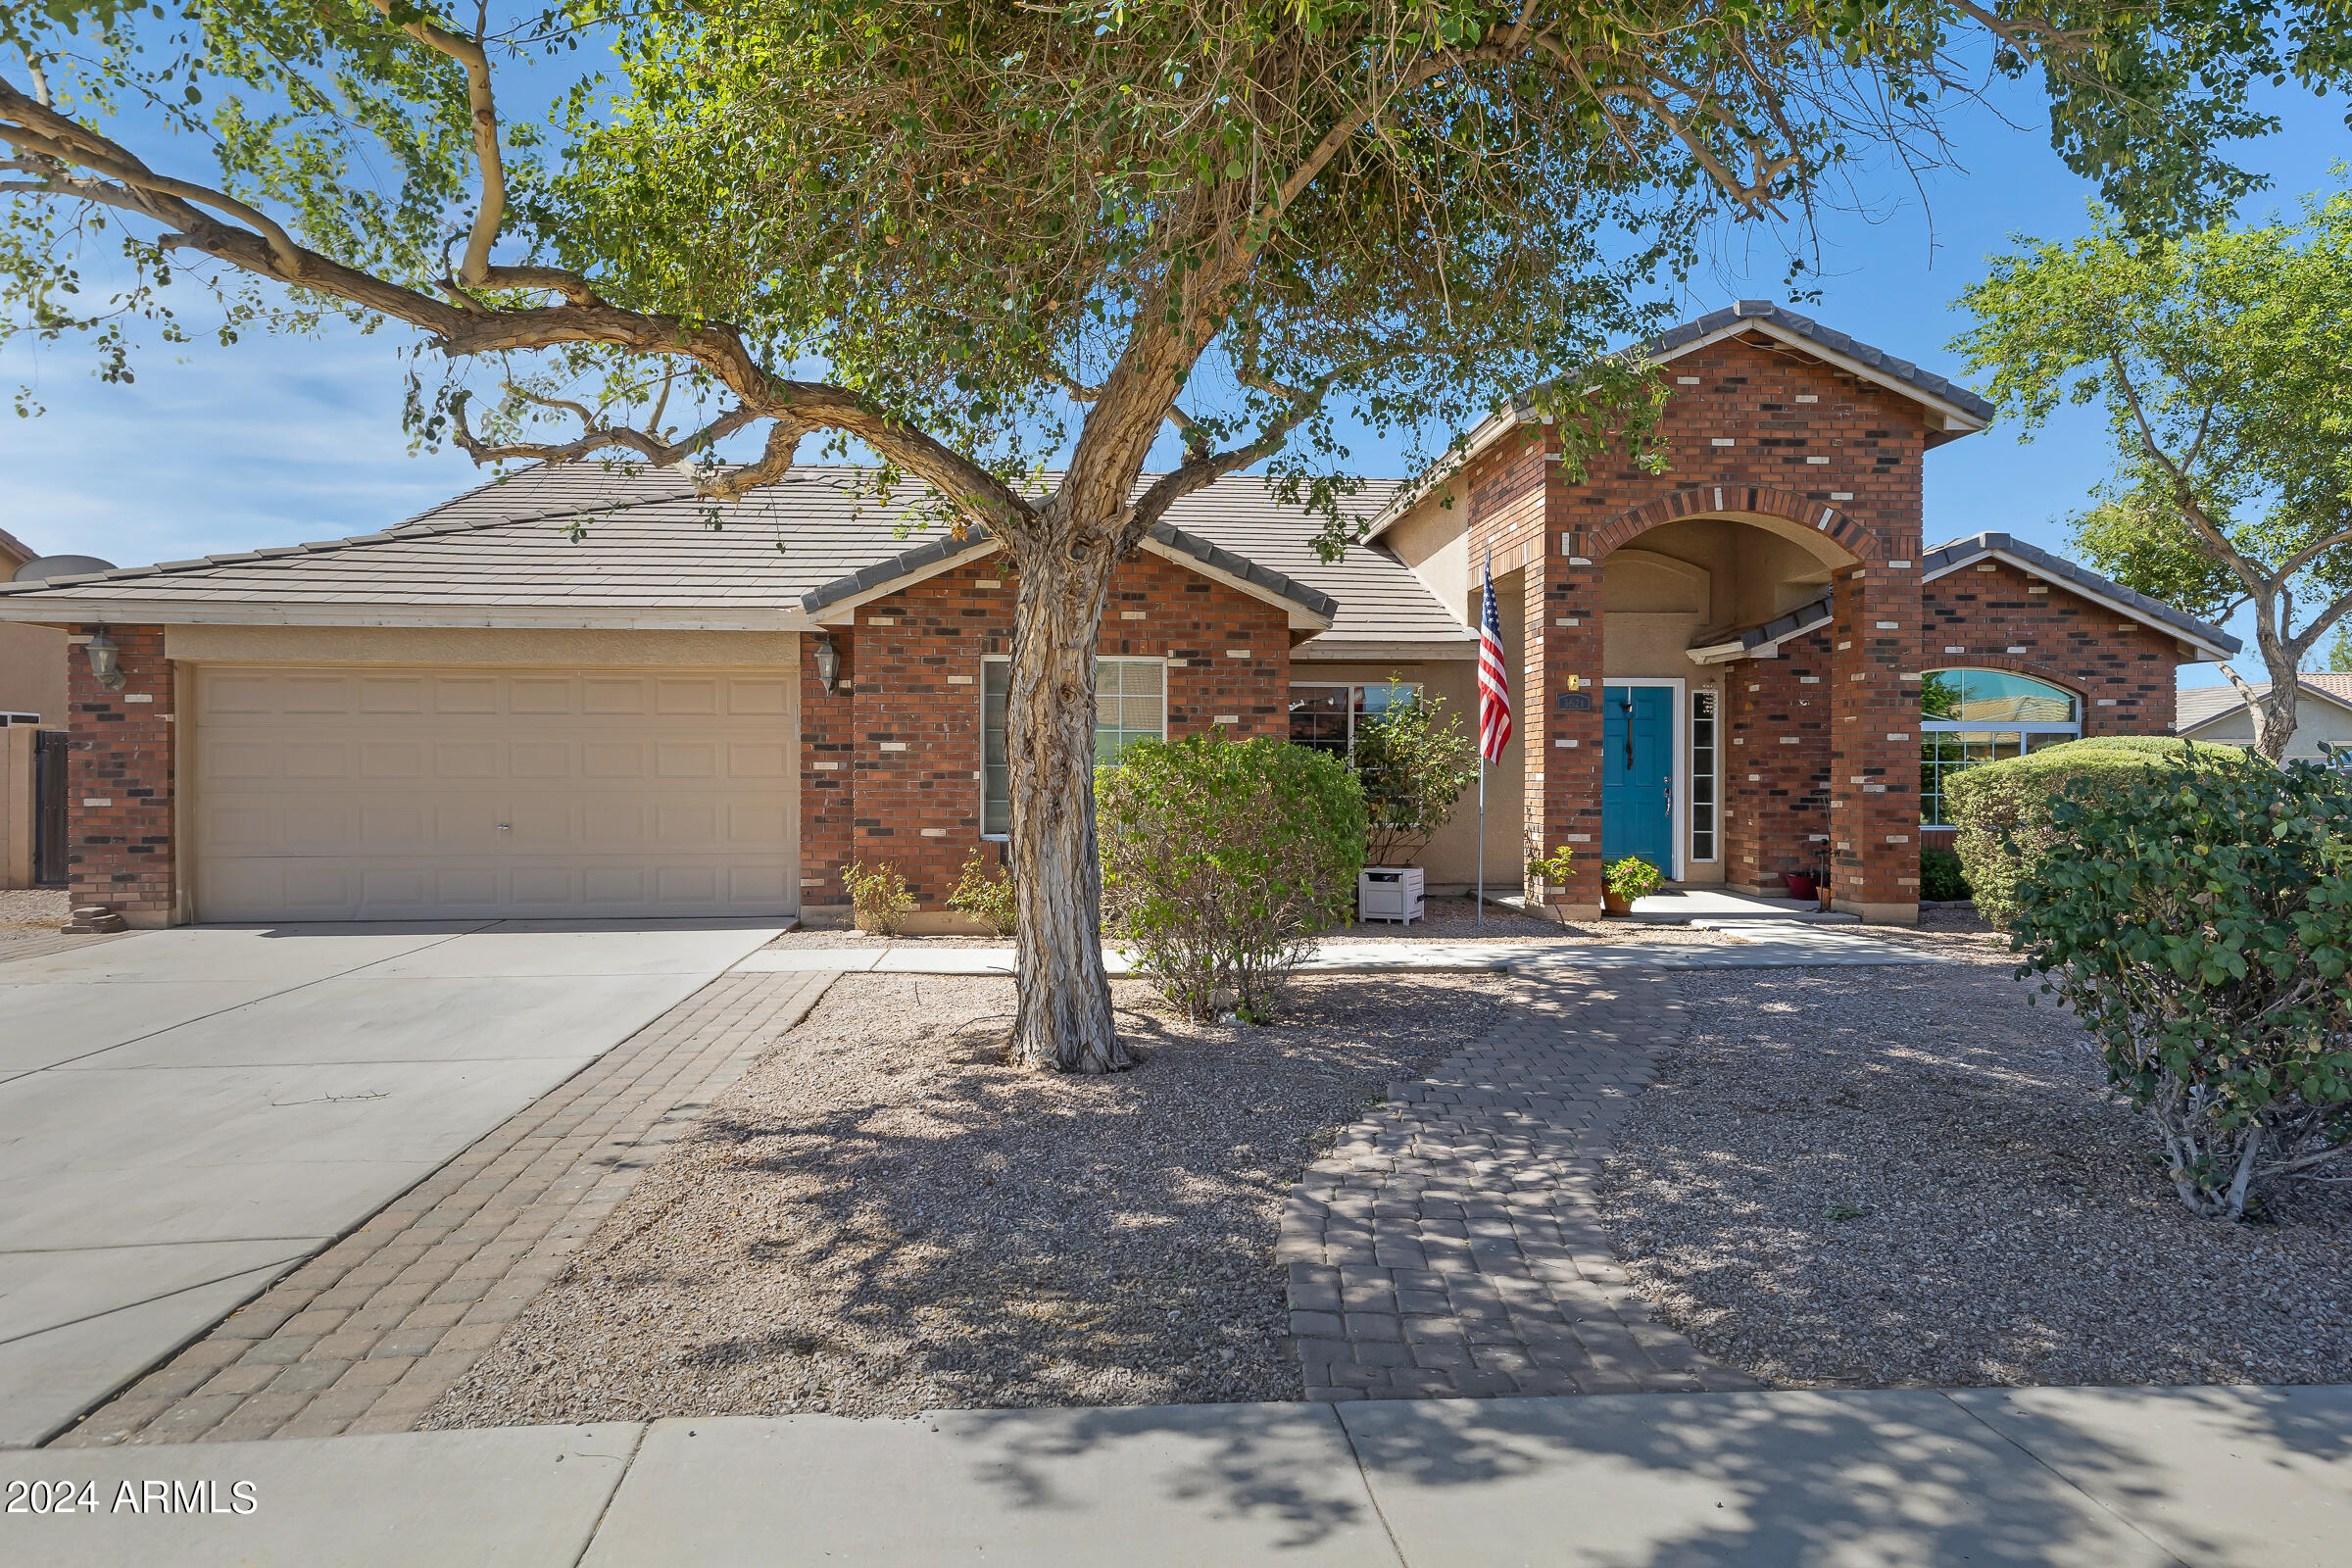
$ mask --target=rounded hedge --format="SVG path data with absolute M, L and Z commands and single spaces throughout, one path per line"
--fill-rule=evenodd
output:
M 2080 799 L 2097 799 L 2144 778 L 2151 768 L 2238 768 L 2269 765 L 2239 748 L 2199 745 L 2172 736 L 2099 736 L 2064 742 L 2029 754 L 1972 767 L 1945 781 L 1946 807 L 1957 829 L 1952 845 L 1981 915 L 2004 929 L 2013 926 L 2020 909 L 2020 890 L 2037 860 L 2057 839 L 2050 808 L 2073 788 Z

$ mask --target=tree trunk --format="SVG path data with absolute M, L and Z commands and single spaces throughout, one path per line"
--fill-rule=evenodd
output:
M 1101 874 L 1095 824 L 1096 653 L 1107 583 L 1115 564 L 1103 541 L 1080 536 L 1021 552 L 1007 713 L 1013 872 L 1017 893 L 1018 992 L 1012 1053 L 1020 1065 L 1088 1073 L 1118 1071 L 1133 1065 L 1116 1033 L 1101 947 Z

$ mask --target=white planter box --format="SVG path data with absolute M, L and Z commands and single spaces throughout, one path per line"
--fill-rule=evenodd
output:
M 1358 873 L 1358 918 L 1363 921 L 1390 920 L 1405 923 L 1424 916 L 1423 902 L 1424 872 L 1418 867 L 1398 868 L 1365 868 Z

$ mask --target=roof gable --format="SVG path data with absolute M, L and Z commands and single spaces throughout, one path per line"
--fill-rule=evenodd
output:
M 2006 533 L 1988 532 L 1950 542 L 1928 552 L 1920 562 L 1923 585 L 1988 558 L 2003 561 L 2028 574 L 2052 583 L 2188 643 L 2215 660 L 2230 658 L 2240 651 L 2242 642 L 2221 629 Z

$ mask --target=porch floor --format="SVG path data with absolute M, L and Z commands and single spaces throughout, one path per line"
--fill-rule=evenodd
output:
M 1812 901 L 1740 893 L 1718 887 L 1668 888 L 1634 902 L 1630 915 L 1616 917 L 1640 922 L 1695 925 L 1712 928 L 1719 922 L 1794 921 L 1809 923 L 1858 923 L 1858 916 L 1844 911 L 1821 911 Z

